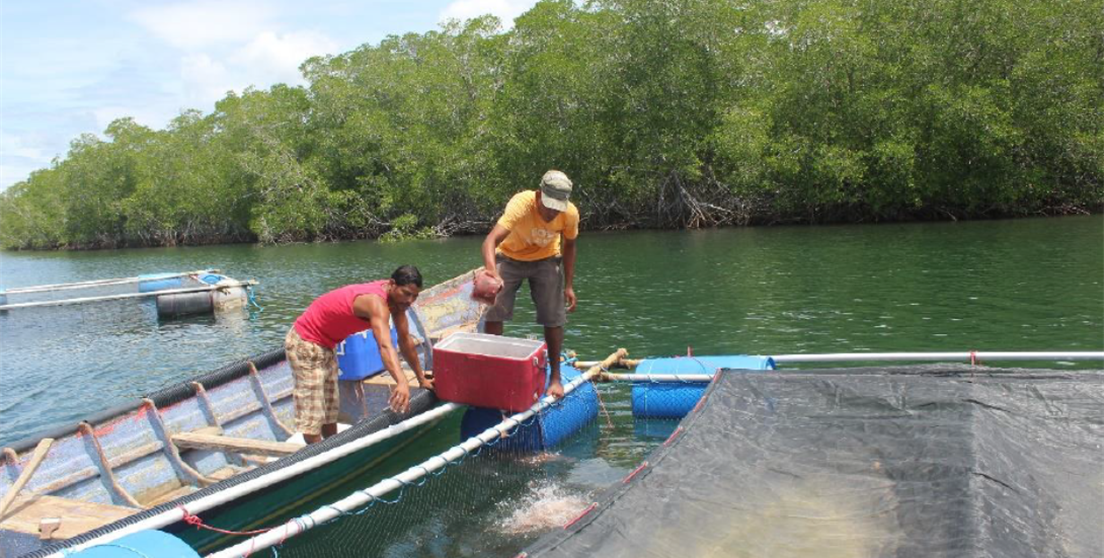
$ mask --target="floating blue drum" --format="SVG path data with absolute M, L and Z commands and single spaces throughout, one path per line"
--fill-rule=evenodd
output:
M 556 446 L 596 418 L 598 410 L 598 400 L 594 385 L 590 382 L 585 382 L 546 410 L 528 420 L 509 437 L 494 444 L 495 449 L 531 452 L 546 450 Z M 488 428 L 495 426 L 511 414 L 495 409 L 469 407 L 462 420 L 461 431 L 462 440 L 480 434 Z M 571 366 L 561 365 L 561 380 L 564 385 L 581 376 L 581 372 Z
M 139 292 L 153 292 L 163 290 L 180 288 L 183 287 L 183 277 L 173 273 L 160 273 L 156 274 L 147 274 L 139 275 Z
M 634 417 L 680 419 L 686 416 L 697 404 L 710 382 L 696 382 L 658 381 L 656 382 L 634 382 L 632 389 L 632 409 Z M 729 356 L 678 357 L 668 358 L 646 359 L 638 364 L 635 371 L 637 375 L 655 374 L 672 375 L 712 375 L 721 369 L 731 369 L 755 371 L 774 370 L 774 361 L 770 357 L 738 355 Z

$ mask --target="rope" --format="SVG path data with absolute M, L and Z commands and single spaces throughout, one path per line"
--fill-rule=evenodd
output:
M 263 312 L 264 308 L 260 306 L 256 299 L 256 295 L 252 286 L 247 286 L 246 289 L 247 294 L 247 298 L 249 305 L 256 309 L 257 312 Z
M 614 427 L 609 413 L 600 394 L 600 391 L 593 377 L 590 381 L 594 387 L 595 394 L 601 410 L 606 420 L 608 428 L 613 429 Z M 606 368 L 601 366 L 601 370 L 604 374 L 610 371 Z M 596 375 L 595 377 L 600 377 Z
M 238 531 L 226 530 L 214 527 L 204 523 L 201 518 L 188 512 L 186 508 L 182 506 L 178 508 L 183 514 L 183 521 L 198 528 L 205 529 L 223 534 L 245 536 L 252 536 L 264 533 L 274 528 L 268 528 L 246 531 Z

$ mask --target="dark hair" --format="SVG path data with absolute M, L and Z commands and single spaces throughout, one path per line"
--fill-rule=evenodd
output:
M 394 281 L 396 285 L 401 286 L 413 283 L 419 288 L 423 288 L 423 280 L 420 272 L 414 265 L 402 265 L 395 270 L 390 278 Z

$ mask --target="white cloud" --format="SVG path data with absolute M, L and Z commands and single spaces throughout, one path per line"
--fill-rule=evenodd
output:
M 133 119 L 137 124 L 151 128 L 160 128 L 176 113 L 171 109 L 158 109 L 152 106 L 147 106 L 138 108 L 130 106 L 103 106 L 90 110 L 96 122 L 96 130 L 102 133 L 112 122 L 120 118 L 128 117 Z
M 52 159 L 45 149 L 35 143 L 39 143 L 34 137 L 0 131 L 0 192 L 18 181 L 24 180 L 35 170 L 48 167 Z
M 226 43 L 237 43 L 244 42 L 266 29 L 275 15 L 272 9 L 264 3 L 252 0 L 197 0 L 195 1 L 145 7 L 131 14 L 130 18 L 161 39 L 180 49 L 195 50 Z
M 529 9 L 535 4 L 535 0 L 458 0 L 446 6 L 440 15 L 440 20 L 457 19 L 462 21 L 488 14 L 494 15 L 501 20 L 504 28 L 512 28 L 514 19 Z
M 182 82 L 183 93 L 182 103 L 186 106 L 197 107 L 207 111 L 212 104 L 224 97 L 228 90 L 240 89 L 244 87 L 240 75 L 236 75 L 224 64 L 214 59 L 206 53 L 186 55 L 180 59 L 180 75 Z
M 304 83 L 298 68 L 307 59 L 315 55 L 334 54 L 338 49 L 337 43 L 321 33 L 309 31 L 280 34 L 266 31 L 255 37 L 245 46 L 237 51 L 229 60 L 251 75 L 265 76 L 265 81 L 270 83 L 281 82 L 293 84 Z
M 0 131 L 0 154 L 6 157 L 18 157 L 27 159 L 49 161 L 49 157 L 45 156 L 43 150 L 27 143 L 23 138 L 4 132 Z

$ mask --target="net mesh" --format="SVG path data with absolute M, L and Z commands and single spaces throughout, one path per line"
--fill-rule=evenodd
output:
M 263 552 L 279 556 L 344 557 L 355 556 L 414 557 L 463 556 L 512 556 L 545 533 L 562 527 L 584 510 L 601 490 L 625 477 L 675 427 L 676 421 L 633 421 L 628 385 L 603 385 L 598 387 L 610 420 L 603 413 L 558 447 L 538 452 L 514 450 L 513 439 L 537 435 L 538 418 L 529 419 L 508 437 L 503 437 L 440 470 L 302 534 Z M 387 461 L 403 463 L 350 482 L 297 509 L 287 517 L 302 516 L 415 465 L 459 443 L 460 413 L 456 413 Z M 578 404 L 576 391 L 555 405 Z M 238 537 L 222 546 L 242 542 Z

